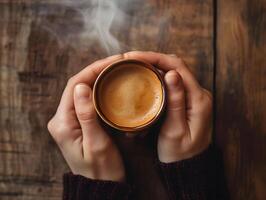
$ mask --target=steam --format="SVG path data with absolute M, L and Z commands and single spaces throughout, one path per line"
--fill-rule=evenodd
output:
M 123 19 L 123 14 L 112 1 L 108 0 L 102 0 L 98 1 L 96 0 L 98 3 L 96 11 L 94 20 L 92 24 L 95 29 L 94 30 L 97 35 L 99 35 L 99 39 L 101 43 L 108 53 L 111 54 L 112 52 L 116 52 L 117 53 L 121 51 L 120 47 L 119 42 L 112 34 L 110 31 L 111 26 L 114 20 L 117 15 L 122 19 Z M 86 33 L 88 31 L 88 27 L 86 27 L 87 29 Z
M 40 12 L 43 17 L 40 22 L 42 28 L 43 28 L 57 38 L 57 40 L 61 46 L 70 45 L 77 48 L 81 48 L 83 47 L 88 48 L 89 46 L 98 45 L 104 49 L 108 55 L 122 52 L 122 48 L 125 44 L 120 43 L 111 31 L 113 30 L 118 31 L 125 24 L 125 20 L 127 20 L 129 15 L 122 9 L 126 7 L 130 0 L 64 0 L 60 2 L 59 6 L 65 6 L 64 10 L 74 11 L 73 16 L 76 20 L 71 19 L 68 24 L 64 24 L 58 25 L 58 23 L 47 19 L 47 16 L 55 15 L 57 17 L 56 12 L 61 12 L 54 8 L 42 8 Z M 131 0 L 131 3 L 135 1 L 137 0 Z

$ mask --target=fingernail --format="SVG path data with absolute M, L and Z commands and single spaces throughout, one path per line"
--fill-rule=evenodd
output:
M 171 71 L 167 73 L 165 77 L 165 80 L 168 86 L 171 87 L 175 87 L 179 84 L 180 80 L 180 78 L 179 74 L 176 73 L 178 72 L 173 71 Z
M 79 84 L 75 86 L 75 96 L 79 99 L 84 99 L 88 100 L 89 99 L 91 95 L 91 91 L 90 87 L 85 84 Z

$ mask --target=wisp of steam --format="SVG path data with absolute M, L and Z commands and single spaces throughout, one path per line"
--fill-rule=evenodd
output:
M 81 19 L 82 24 L 82 28 L 78 29 L 75 25 L 68 24 L 66 25 L 72 27 L 79 30 L 66 31 L 62 31 L 63 27 L 59 27 L 54 23 L 44 19 L 45 20 L 41 22 L 41 26 L 55 36 L 61 45 L 69 45 L 80 48 L 83 46 L 87 47 L 91 45 L 96 42 L 105 50 L 108 55 L 119 53 L 121 53 L 122 49 L 125 45 L 118 41 L 118 39 L 112 34 L 111 29 L 114 28 L 119 29 L 119 27 L 122 27 L 128 18 L 128 16 L 125 10 L 129 3 L 135 3 L 140 0 L 63 0 L 58 2 L 60 5 L 75 11 Z M 53 14 L 57 12 L 55 8 L 53 11 L 50 7 L 49 9 L 43 10 L 43 15 Z

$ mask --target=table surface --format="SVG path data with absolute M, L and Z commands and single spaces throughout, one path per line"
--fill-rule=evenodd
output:
M 228 184 L 233 199 L 261 200 L 266 198 L 266 108 L 265 104 L 266 98 L 266 2 L 262 0 L 249 1 L 245 0 L 199 0 L 126 0 L 103 1 L 98 5 L 96 0 L 89 1 L 81 0 L 74 1 L 62 0 L 0 0 L 0 196 L 0 200 L 61 200 L 62 184 L 61 175 L 69 170 L 60 152 L 46 129 L 46 124 L 55 112 L 62 92 L 68 79 L 83 68 L 94 61 L 112 54 L 125 52 L 130 50 L 157 51 L 170 54 L 176 54 L 184 59 L 195 74 L 202 86 L 212 91 L 214 98 L 214 141 L 223 151 Z M 168 199 L 153 161 L 155 144 L 153 135 L 131 139 L 118 135 L 114 137 L 122 150 L 130 179 L 136 184 L 139 199 Z

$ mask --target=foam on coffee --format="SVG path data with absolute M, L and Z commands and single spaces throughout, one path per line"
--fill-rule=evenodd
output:
M 128 63 L 126 64 L 122 64 L 117 66 L 106 74 L 101 81 L 99 85 L 98 92 L 98 100 L 101 111 L 106 118 L 113 123 L 119 126 L 126 127 L 137 127 L 145 124 L 152 120 L 157 114 L 161 107 L 163 96 L 162 88 L 161 83 L 159 79 L 155 73 L 151 70 L 142 66 L 132 63 Z

